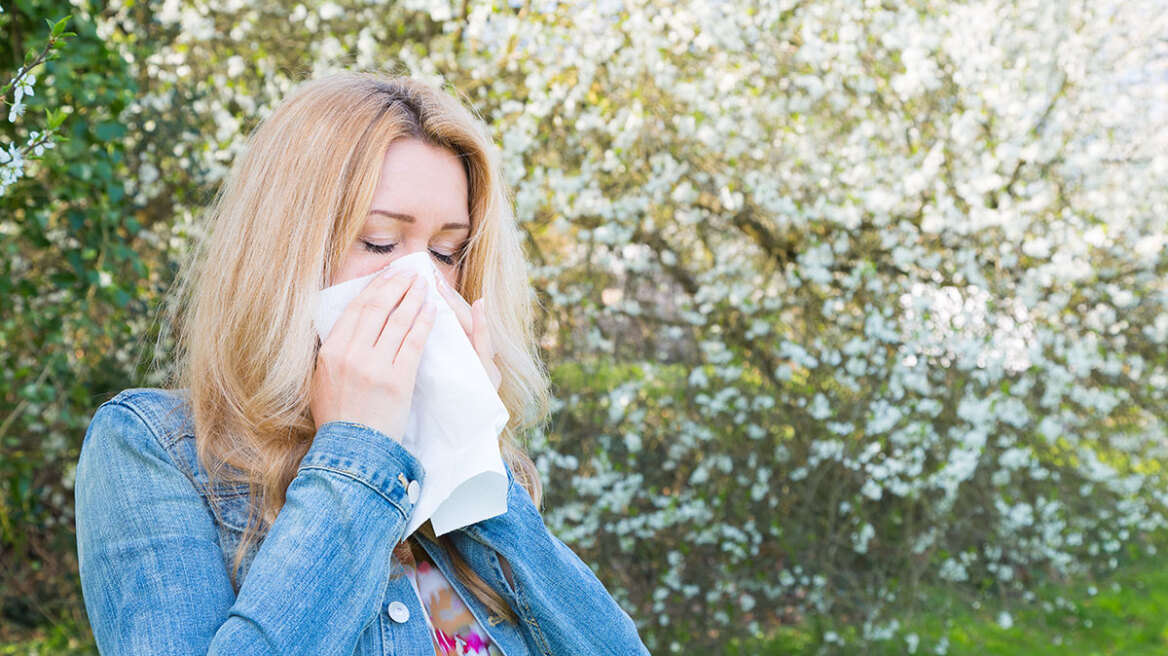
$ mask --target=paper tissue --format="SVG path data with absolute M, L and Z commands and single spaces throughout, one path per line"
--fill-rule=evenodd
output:
M 428 253 L 421 250 L 402 257 L 376 272 L 322 289 L 315 324 L 323 342 L 346 306 L 386 268 L 416 271 L 428 281 L 427 297 L 436 303 L 437 312 L 419 363 L 409 416 L 402 445 L 420 461 L 425 473 L 419 496 L 406 530 L 407 537 L 429 518 L 436 536 L 506 512 L 508 479 L 497 440 L 510 417 L 454 311 L 436 288 L 437 270 Z

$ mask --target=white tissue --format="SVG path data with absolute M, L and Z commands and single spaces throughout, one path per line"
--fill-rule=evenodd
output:
M 429 282 L 426 296 L 437 304 L 437 313 L 419 362 L 409 416 L 402 445 L 420 461 L 426 475 L 406 530 L 407 537 L 429 518 L 436 536 L 506 512 L 508 479 L 497 440 L 510 417 L 452 308 L 434 286 L 439 273 L 427 252 L 419 251 L 400 258 L 376 272 L 323 289 L 314 322 L 323 342 L 350 301 L 387 268 L 416 271 Z

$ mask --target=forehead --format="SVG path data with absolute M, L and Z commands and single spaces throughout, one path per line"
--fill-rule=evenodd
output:
M 368 218 L 369 222 L 400 223 L 397 219 L 377 211 L 414 217 L 417 224 L 431 225 L 437 228 L 447 223 L 468 223 L 468 187 L 463 165 L 456 154 L 446 149 L 429 145 L 415 139 L 398 139 L 388 147 L 382 163 L 379 179 L 370 208 L 371 213 Z

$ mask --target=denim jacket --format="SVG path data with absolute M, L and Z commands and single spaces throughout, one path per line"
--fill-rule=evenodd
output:
M 337 420 L 322 424 L 287 491 L 285 505 L 258 545 L 248 552 L 240 569 L 238 594 L 230 583 L 228 570 L 249 514 L 247 486 L 215 489 L 225 500 L 222 523 L 215 517 L 201 488 L 209 482 L 197 459 L 184 390 L 127 388 L 98 408 L 84 436 L 75 478 L 77 547 L 84 603 L 99 650 L 104 656 L 212 655 L 430 655 L 435 652 L 419 599 L 405 575 L 392 550 L 401 541 L 425 474 L 418 460 L 392 438 L 364 424 Z M 504 655 L 648 655 L 634 624 L 587 565 L 546 527 L 531 498 L 509 469 L 508 512 L 449 533 L 456 549 L 482 579 L 505 597 L 520 619 L 517 625 L 495 616 L 459 581 L 445 552 L 419 534 L 421 544 Z M 507 581 L 498 556 L 509 562 L 514 586 Z

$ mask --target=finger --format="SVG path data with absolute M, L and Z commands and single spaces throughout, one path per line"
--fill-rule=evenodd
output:
M 486 367 L 487 362 L 493 355 L 491 348 L 485 313 L 483 309 L 483 299 L 479 298 L 472 306 L 473 324 L 473 332 L 471 336 L 471 340 L 475 350 Z
M 375 346 L 388 320 L 414 287 L 417 287 L 416 278 L 394 275 L 368 298 L 364 302 L 351 338 L 348 343 L 349 348 L 370 349 Z
M 469 307 L 469 305 L 459 292 L 451 286 L 444 276 L 440 275 L 435 277 L 438 283 L 438 287 L 446 291 L 447 298 L 453 298 L 459 301 L 461 305 Z
M 438 287 L 440 292 L 454 311 L 455 315 L 468 338 L 472 336 L 472 320 L 470 308 L 465 299 L 452 288 L 439 276 L 437 278 L 439 282 Z
M 476 313 L 473 318 L 474 329 L 474 342 L 476 346 L 488 359 L 493 357 L 494 353 L 493 345 L 490 336 L 489 325 L 486 319 L 485 303 L 485 299 L 481 298 L 475 301 L 474 308 Z
M 406 292 L 397 308 L 391 311 L 384 325 L 382 332 L 377 338 L 373 348 L 376 357 L 386 363 L 393 363 L 402 343 L 426 297 L 426 290 L 427 280 L 420 275 Z
M 402 382 L 408 389 L 412 388 L 415 382 L 419 362 L 427 340 L 431 332 L 437 312 L 434 302 L 430 302 L 428 307 L 419 312 L 404 338 L 393 363 L 395 369 L 401 366 L 403 378 Z
M 392 273 L 391 277 L 387 278 L 382 275 L 376 276 L 353 298 L 342 312 L 328 334 L 325 341 L 336 341 L 343 344 L 351 343 L 361 321 L 361 316 L 368 313 L 367 307 L 371 301 L 381 298 L 380 304 L 385 310 L 381 320 L 401 297 L 411 280 L 396 269 L 387 269 L 383 273 Z M 372 344 L 376 332 L 370 332 L 368 344 Z M 373 315 L 378 311 L 373 307 Z

